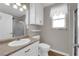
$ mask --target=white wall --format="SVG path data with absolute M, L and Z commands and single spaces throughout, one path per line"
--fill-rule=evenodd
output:
M 13 30 L 12 25 L 13 20 L 12 22 L 12 16 L 4 13 L 0 12 L 0 40 L 4 38 L 8 38 L 12 37 L 12 33 L 11 35 L 12 31 L 12 28 Z
M 53 29 L 52 26 L 52 20 L 49 15 L 50 15 L 50 11 L 51 7 L 54 7 L 59 5 L 62 3 L 58 4 L 55 4 L 44 8 L 44 24 L 41 29 L 41 42 L 44 42 L 50 45 L 52 49 L 62 52 L 66 53 L 70 55 L 72 55 L 72 51 L 73 47 L 72 49 L 73 45 L 73 10 L 77 9 L 76 8 L 76 4 L 67 4 L 68 8 L 68 12 L 69 11 L 66 17 L 66 21 L 67 29 L 59 30 Z

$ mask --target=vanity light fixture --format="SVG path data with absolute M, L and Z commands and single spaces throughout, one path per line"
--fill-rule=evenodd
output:
M 22 12 L 26 10 L 27 8 L 26 4 L 18 3 L 5 3 L 5 5 L 12 7 L 15 9 L 20 10 Z
M 26 5 L 23 5 L 23 9 L 27 9 Z
M 18 6 L 14 4 L 13 7 L 13 8 L 17 9 L 18 7 Z

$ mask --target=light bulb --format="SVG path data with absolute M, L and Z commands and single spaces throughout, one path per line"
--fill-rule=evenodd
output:
M 23 5 L 23 9 L 27 9 L 26 5 Z
M 18 8 L 17 5 L 13 5 L 13 8 L 17 9 Z
M 23 8 L 18 9 L 21 11 L 23 11 Z

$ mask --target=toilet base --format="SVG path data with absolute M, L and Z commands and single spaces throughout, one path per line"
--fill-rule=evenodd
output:
M 48 56 L 48 52 L 50 48 L 50 46 L 49 45 L 44 43 L 40 43 L 39 46 L 39 56 Z

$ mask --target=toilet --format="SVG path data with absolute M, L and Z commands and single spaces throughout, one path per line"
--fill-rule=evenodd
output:
M 38 55 L 41 56 L 48 56 L 48 52 L 50 48 L 50 45 L 49 45 L 45 43 L 39 43 L 38 50 Z M 38 36 L 34 36 L 31 38 L 36 38 L 40 40 L 40 35 L 36 35 Z
M 50 48 L 50 45 L 44 43 L 40 43 L 39 46 L 39 50 L 38 48 L 39 52 L 39 56 L 48 56 L 48 52 Z

